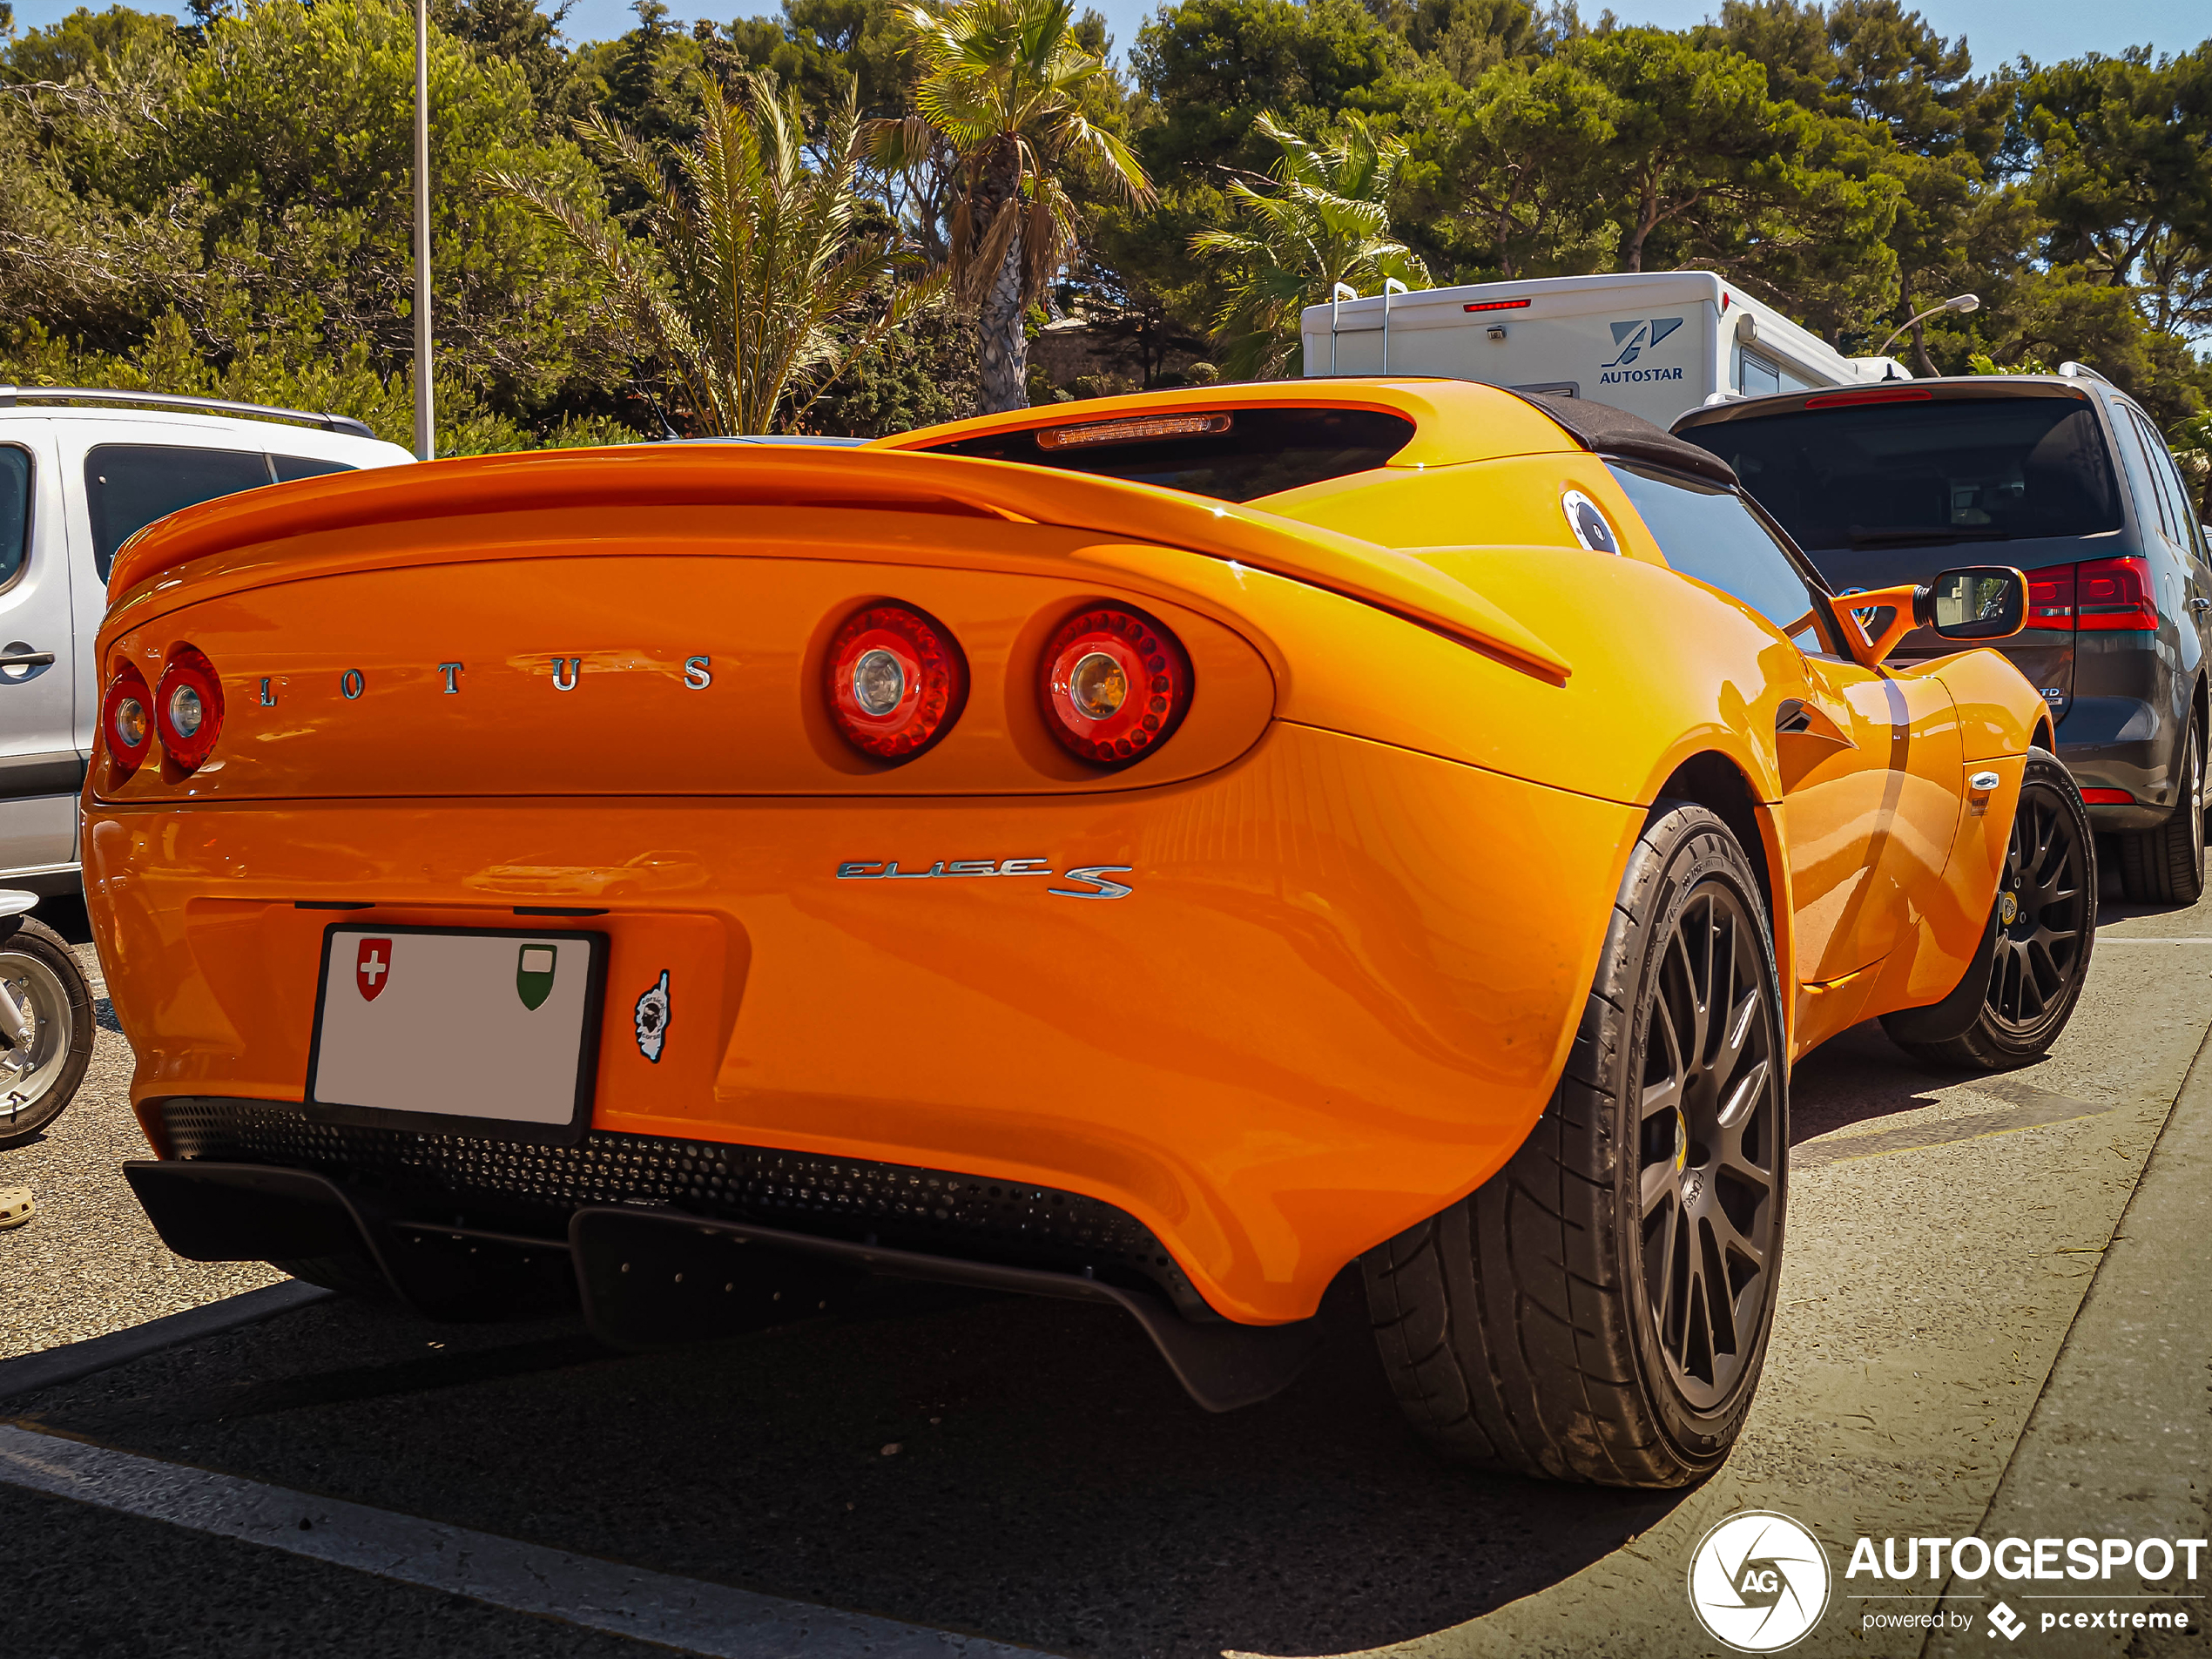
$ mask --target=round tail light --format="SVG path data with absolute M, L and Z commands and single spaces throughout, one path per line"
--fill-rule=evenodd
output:
M 955 722 L 964 705 L 969 682 L 964 658 L 948 631 L 925 613 L 902 604 L 870 605 L 847 620 L 834 637 L 828 655 L 828 695 L 833 712 L 845 738 L 864 753 L 882 759 L 906 760 L 928 748 Z
M 1109 607 L 1089 610 L 1073 618 L 1055 634 L 1043 655 L 1042 693 L 1049 725 L 1063 746 L 1087 760 L 1112 767 L 1130 764 L 1167 740 L 1184 717 L 1191 702 L 1194 676 L 1187 656 L 1173 636 L 1153 619 L 1136 610 Z
M 171 653 L 154 693 L 154 725 L 167 757 L 184 771 L 195 770 L 207 759 L 219 734 L 224 710 L 222 691 L 214 670 L 204 654 L 190 644 L 179 644 Z
M 111 761 L 125 773 L 133 770 L 148 759 L 154 735 L 154 699 L 139 669 L 127 663 L 119 669 L 103 697 L 100 729 Z

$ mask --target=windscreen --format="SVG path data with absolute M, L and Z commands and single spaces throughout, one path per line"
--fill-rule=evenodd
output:
M 2091 405 L 2072 395 L 2055 395 L 1846 404 L 1687 426 L 1679 434 L 1728 460 L 1748 490 L 1809 553 L 2084 536 L 2120 528 L 2121 516 L 2113 469 Z
M 1381 466 L 1413 438 L 1417 428 L 1405 417 L 1373 410 L 1303 408 L 1162 411 L 1159 415 L 1070 420 L 1064 425 L 981 435 L 937 446 L 927 451 L 1024 463 L 1149 484 L 1240 502 Z

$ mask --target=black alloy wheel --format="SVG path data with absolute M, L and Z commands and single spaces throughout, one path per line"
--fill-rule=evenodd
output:
M 1986 1003 L 1993 1023 L 2006 1033 L 2025 1035 L 2047 1022 L 2053 1010 L 2078 989 L 2077 965 L 2089 949 L 2090 888 L 2094 880 L 2087 839 L 2054 791 L 2025 789 L 2011 832 L 1998 899 L 1999 933 Z
M 1714 812 L 1685 801 L 1658 802 L 1632 848 L 1563 1075 L 1541 1118 L 1505 1166 L 1467 1197 L 1365 1254 L 1360 1264 L 1383 1367 L 1409 1420 L 1447 1455 L 1501 1469 L 1622 1487 L 1676 1487 L 1712 1473 L 1735 1442 L 1753 1401 L 1772 1325 L 1786 1221 L 1788 1077 L 1779 985 L 1762 887 L 1744 847 Z
M 2086 978 L 2095 938 L 2097 880 L 2094 840 L 2078 789 L 2067 770 L 2048 752 L 2034 748 L 2028 756 L 1991 921 L 1991 958 L 1972 1024 L 1958 1036 L 1932 1042 L 1918 1035 L 1914 1011 L 1883 1015 L 1885 1024 L 1901 1048 L 1933 1065 L 1987 1070 L 2024 1064 L 2045 1054 L 2066 1028 Z
M 1737 893 L 1716 883 L 1702 887 L 1677 917 L 1651 987 L 1640 1111 L 1639 1234 L 1644 1304 L 1670 1379 L 1693 1406 L 1709 1409 L 1729 1396 L 1764 1326 L 1774 1276 L 1782 1071 L 1775 1047 L 1778 1024 L 1760 960 L 1764 941 Z

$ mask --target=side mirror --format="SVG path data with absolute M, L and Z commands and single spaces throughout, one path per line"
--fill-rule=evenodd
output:
M 1913 621 L 1947 640 L 1985 641 L 2010 637 L 2023 631 L 2027 612 L 2027 581 L 2020 570 L 2000 566 L 1969 566 L 1946 570 L 1913 594 Z

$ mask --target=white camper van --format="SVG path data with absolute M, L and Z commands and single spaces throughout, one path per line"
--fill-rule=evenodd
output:
M 1807 331 L 1712 272 L 1685 271 L 1529 280 L 1370 296 L 1305 308 L 1302 327 L 1305 374 L 1399 373 L 1465 379 L 1521 390 L 1561 394 L 1609 403 L 1665 428 L 1683 412 L 1727 395 L 1750 396 L 1910 377 L 1894 358 L 1844 358 Z

